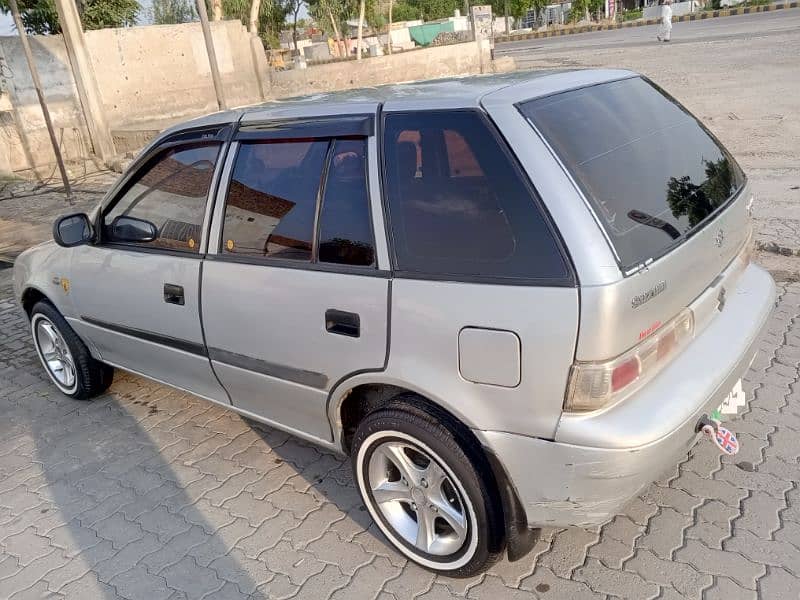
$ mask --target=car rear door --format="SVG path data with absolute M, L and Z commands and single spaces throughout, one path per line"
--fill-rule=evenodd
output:
M 200 273 L 209 215 L 209 198 L 219 175 L 228 128 L 189 132 L 167 140 L 151 151 L 132 169 L 100 211 L 96 224 L 98 239 L 96 243 L 75 248 L 72 254 L 69 291 L 80 314 L 69 322 L 79 334 L 95 346 L 104 361 L 142 374 L 217 401 L 228 402 L 227 396 L 211 370 L 204 344 L 199 312 Z M 110 223 L 120 215 L 150 221 L 158 230 L 158 238 L 148 243 L 123 243 L 114 238 Z
M 203 268 L 202 313 L 209 354 L 213 368 L 237 408 L 311 438 L 332 440 L 326 408 L 329 392 L 336 383 L 356 371 L 380 370 L 385 366 L 388 328 L 389 273 L 376 252 L 376 235 L 383 236 L 380 212 L 370 209 L 377 196 L 374 113 L 327 118 L 243 123 L 231 149 L 224 177 L 228 185 L 220 190 L 212 230 L 213 243 Z

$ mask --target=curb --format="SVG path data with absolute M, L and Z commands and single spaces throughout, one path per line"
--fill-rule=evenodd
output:
M 580 33 L 611 30 L 660 24 L 662 19 L 640 19 L 640 20 L 609 24 L 589 25 L 570 27 L 554 30 L 521 34 L 508 36 L 499 36 L 494 39 L 496 43 L 510 42 L 522 40 L 555 37 Z M 714 10 L 673 17 L 673 22 L 683 22 L 764 12 L 800 7 L 800 2 L 794 0 L 790 2 L 745 7 Z

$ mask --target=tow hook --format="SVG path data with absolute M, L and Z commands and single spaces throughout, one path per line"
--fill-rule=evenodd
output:
M 738 440 L 733 432 L 724 427 L 718 422 L 707 415 L 703 415 L 698 421 L 694 431 L 705 434 L 723 454 L 734 455 L 739 451 L 740 446 Z

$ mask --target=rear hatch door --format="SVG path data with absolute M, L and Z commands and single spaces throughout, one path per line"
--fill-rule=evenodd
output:
M 621 354 L 699 298 L 716 294 L 733 283 L 721 274 L 741 250 L 749 236 L 749 193 L 743 173 L 735 161 L 707 129 L 675 100 L 643 77 L 636 76 L 565 91 L 518 104 L 519 110 L 544 139 L 577 186 L 616 256 L 621 278 L 613 284 L 581 287 L 581 320 L 577 360 L 602 360 Z

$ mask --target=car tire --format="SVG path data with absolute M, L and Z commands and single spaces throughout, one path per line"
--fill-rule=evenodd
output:
M 114 368 L 94 359 L 86 346 L 54 306 L 46 300 L 41 300 L 35 304 L 31 311 L 31 330 L 35 348 L 44 368 L 51 380 L 62 393 L 75 399 L 88 400 L 104 392 L 112 384 Z
M 464 434 L 448 415 L 423 407 L 416 396 L 409 395 L 367 415 L 358 426 L 353 438 L 351 458 L 355 479 L 363 500 L 375 522 L 393 546 L 410 560 L 434 572 L 453 577 L 468 577 L 483 570 L 499 558 L 503 550 L 503 517 L 490 469 L 477 443 Z

